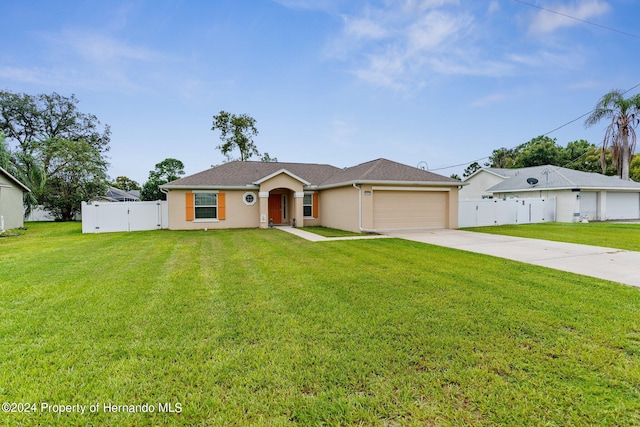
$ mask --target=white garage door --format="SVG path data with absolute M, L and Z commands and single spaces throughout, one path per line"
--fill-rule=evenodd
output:
M 606 198 L 606 219 L 636 219 L 640 218 L 640 210 L 639 193 L 608 192 Z
M 437 191 L 389 191 L 373 190 L 374 229 L 379 230 L 389 230 L 443 228 L 447 228 L 448 210 L 448 202 L 449 192 Z

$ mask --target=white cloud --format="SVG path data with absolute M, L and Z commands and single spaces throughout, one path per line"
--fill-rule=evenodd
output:
M 300 9 L 317 10 L 330 11 L 336 9 L 336 0 L 273 0 L 274 2 L 279 4 L 285 7 L 295 9 Z
M 119 40 L 112 36 L 103 34 L 86 31 L 66 31 L 59 34 L 50 36 L 49 39 L 52 44 L 57 45 L 57 48 L 73 55 L 78 55 L 85 60 L 97 64 L 112 64 L 121 61 L 150 62 L 159 61 L 165 58 L 165 55 L 155 51 L 140 47 L 133 46 Z
M 608 3 L 600 0 L 589 0 L 570 5 L 558 5 L 556 6 L 550 5 L 547 9 L 558 12 L 558 14 L 543 10 L 540 11 L 535 14 L 529 28 L 530 32 L 534 34 L 543 34 L 550 33 L 560 28 L 577 25 L 581 22 L 569 17 L 572 17 L 584 20 L 603 15 L 611 10 Z
M 344 31 L 346 35 L 359 39 L 381 39 L 388 36 L 388 32 L 386 28 L 379 23 L 367 18 L 359 18 L 351 19 L 345 16 L 345 27 Z
M 468 12 L 453 13 L 439 7 L 454 2 L 445 0 L 417 2 L 408 0 L 402 4 L 388 2 L 387 7 L 367 8 L 354 16 L 343 16 L 343 31 L 327 45 L 326 53 L 328 57 L 350 62 L 350 72 L 368 83 L 397 90 L 413 89 L 424 80 L 424 73 L 436 71 L 429 68 L 430 60 L 435 57 L 450 57 L 453 50 L 451 47 L 467 34 L 473 25 L 474 19 Z
M 525 54 L 514 54 L 507 56 L 513 63 L 524 66 L 530 69 L 537 68 L 543 68 L 554 67 L 557 69 L 580 69 L 584 63 L 584 58 L 580 49 L 575 48 L 572 50 L 564 49 L 555 51 L 544 49 L 534 52 Z
M 507 95 L 503 93 L 495 93 L 476 100 L 470 104 L 471 106 L 476 108 L 483 107 L 503 102 L 507 99 Z
M 441 50 L 448 44 L 459 37 L 460 33 L 464 32 L 467 28 L 471 26 L 473 19 L 469 16 L 455 16 L 439 11 L 431 11 L 419 19 L 410 26 L 407 33 L 408 43 L 409 50 L 419 53 L 437 50 Z
M 22 70 L 22 75 L 15 75 L 23 81 L 30 78 L 33 83 L 44 81 L 70 87 L 81 87 L 105 90 L 124 91 L 143 91 L 147 80 L 158 77 L 158 65 L 171 63 L 177 60 L 161 52 L 123 42 L 113 35 L 92 31 L 67 30 L 57 33 L 49 33 L 41 35 L 47 53 L 42 55 L 43 65 L 36 69 Z
M 492 0 L 489 5 L 487 9 L 487 13 L 488 15 L 492 15 L 500 11 L 500 5 L 498 1 L 496 0 Z
M 4 66 L 0 68 L 0 79 L 30 84 L 43 84 L 48 81 L 51 81 L 51 77 L 47 71 L 35 68 L 28 68 L 18 67 Z

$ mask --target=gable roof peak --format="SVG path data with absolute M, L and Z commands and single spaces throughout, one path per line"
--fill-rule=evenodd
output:
M 15 177 L 8 172 L 4 168 L 0 167 L 0 174 L 4 175 L 11 181 L 12 181 L 18 186 L 25 192 L 31 192 L 31 190 L 25 185 Z

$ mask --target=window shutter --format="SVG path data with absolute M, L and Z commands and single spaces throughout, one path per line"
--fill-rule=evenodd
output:
M 313 193 L 313 207 L 312 205 L 313 215 L 311 215 L 315 218 L 318 218 L 319 214 L 319 210 L 318 203 L 319 197 L 318 193 Z
M 218 206 L 218 219 L 221 220 L 225 220 L 226 218 L 226 202 L 225 193 L 218 193 L 218 202 L 217 200 Z
M 190 192 L 185 194 L 186 200 L 186 220 L 189 221 L 193 221 L 194 219 L 194 194 Z

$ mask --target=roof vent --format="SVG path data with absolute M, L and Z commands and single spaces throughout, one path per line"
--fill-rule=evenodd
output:
M 538 179 L 531 177 L 532 178 L 527 178 L 526 182 L 531 186 L 535 186 L 538 182 Z

